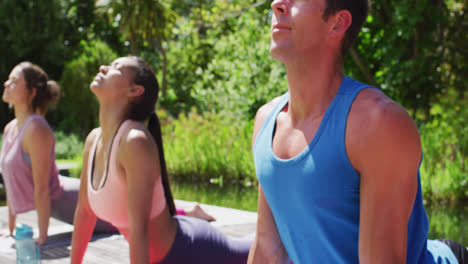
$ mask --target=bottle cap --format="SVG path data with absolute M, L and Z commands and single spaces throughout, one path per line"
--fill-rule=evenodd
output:
M 32 238 L 33 236 L 33 231 L 31 227 L 27 225 L 23 224 L 17 224 L 16 227 L 16 231 L 15 238 L 18 239 L 23 239 Z

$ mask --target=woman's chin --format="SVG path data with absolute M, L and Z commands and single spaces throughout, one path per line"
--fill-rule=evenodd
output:
M 90 90 L 94 93 L 97 88 L 98 90 L 99 85 L 100 86 L 99 82 L 95 81 L 92 81 L 89 88 L 90 88 Z
M 10 102 L 6 96 L 2 96 L 2 100 L 3 102 L 8 104 L 10 105 L 13 103 L 10 103 Z

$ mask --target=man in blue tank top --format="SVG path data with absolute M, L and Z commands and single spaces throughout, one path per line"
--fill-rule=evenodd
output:
M 422 157 L 421 143 L 417 128 L 406 111 L 379 90 L 344 76 L 342 69 L 344 55 L 358 34 L 368 12 L 368 0 L 274 0 L 272 4 L 271 55 L 285 64 L 289 91 L 260 108 L 257 112 L 253 136 L 253 149 L 256 171 L 259 183 L 257 235 L 249 256 L 249 263 L 288 263 L 291 259 L 295 264 L 312 263 L 457 263 L 467 261 L 466 248 L 453 242 L 428 240 L 428 221 L 422 201 L 419 168 Z

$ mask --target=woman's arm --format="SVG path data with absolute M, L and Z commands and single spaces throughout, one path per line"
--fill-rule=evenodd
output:
M 90 146 L 93 141 L 96 134 L 96 130 L 93 130 L 88 136 L 85 143 L 83 158 L 83 165 L 80 178 L 80 186 L 78 202 L 75 212 L 73 224 L 74 224 L 74 229 L 72 237 L 71 263 L 81 263 L 83 259 L 86 249 L 92 235 L 97 219 L 89 204 L 87 190 L 87 176 L 87 164 Z
M 13 236 L 13 233 L 15 229 L 16 219 L 16 215 L 14 215 L 12 214 L 10 206 L 8 200 L 8 196 L 7 199 L 7 203 L 9 215 L 9 223 L 8 221 L 9 226 L 10 236 Z
M 149 263 L 149 235 L 148 228 L 152 203 L 153 191 L 156 178 L 160 175 L 159 157 L 156 145 L 152 139 L 152 137 L 146 130 L 143 125 L 136 123 L 133 128 L 130 128 L 123 138 L 118 153 L 118 163 L 125 176 L 128 188 L 127 198 L 128 204 L 129 232 L 130 258 L 132 263 Z
M 8 231 L 3 231 L 3 229 L 0 233 L 0 236 L 13 236 L 13 233 L 15 229 L 16 219 L 16 215 L 13 215 L 11 209 L 9 202 L 8 196 L 5 192 L 7 207 L 8 205 Z M 3 133 L 4 137 L 3 139 L 5 142 L 5 136 L 8 132 L 10 128 L 13 121 L 10 121 L 5 127 Z
M 8 220 L 8 224 L 9 228 L 7 229 L 1 229 L 0 232 L 0 237 L 4 237 L 13 236 L 13 233 L 15 229 L 16 216 L 12 214 L 11 209 L 8 202 L 8 197 L 6 200 L 8 208 L 8 216 L 9 216 Z
M 52 132 L 46 123 L 39 120 L 33 120 L 29 126 L 26 129 L 22 143 L 23 148 L 30 157 L 32 169 L 32 174 L 34 185 L 34 197 L 38 218 L 39 236 L 36 241 L 40 246 L 46 242 L 49 223 L 51 202 L 50 199 L 50 192 L 49 188 L 51 164 L 51 153 L 54 141 L 54 138 Z

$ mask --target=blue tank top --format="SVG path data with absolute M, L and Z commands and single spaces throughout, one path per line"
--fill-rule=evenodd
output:
M 345 133 L 348 114 L 351 106 L 357 94 L 368 85 L 359 82 L 345 76 L 336 96 L 328 108 L 312 141 L 300 154 L 290 159 L 280 159 L 273 154 L 272 145 L 277 116 L 290 100 L 288 92 L 283 96 L 264 122 L 257 136 L 253 149 L 256 172 L 259 181 L 274 218 L 280 237 L 289 256 L 295 264 L 312 263 L 359 263 L 358 251 L 360 201 L 360 177 L 350 163 L 345 147 Z M 418 170 L 418 188 L 416 198 L 408 224 L 407 263 L 458 263 L 448 247 L 437 241 L 430 241 L 431 247 L 445 254 L 448 248 L 447 258 L 437 252 L 428 252 L 428 220 L 423 204 Z

